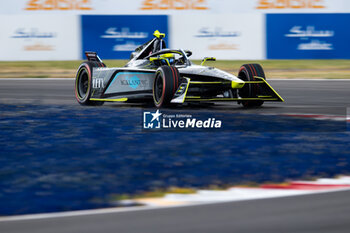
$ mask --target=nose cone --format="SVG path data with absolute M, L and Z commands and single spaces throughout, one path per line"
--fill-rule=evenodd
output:
M 186 74 L 193 75 L 200 75 L 218 78 L 230 81 L 234 81 L 239 83 L 241 82 L 245 83 L 243 81 L 236 77 L 236 76 L 224 71 L 220 70 L 216 68 L 203 66 L 193 65 L 183 68 L 179 68 L 180 73 L 186 75 Z
M 237 89 L 242 88 L 245 84 L 245 82 L 239 79 L 236 80 L 232 81 L 231 82 L 231 86 L 233 89 Z

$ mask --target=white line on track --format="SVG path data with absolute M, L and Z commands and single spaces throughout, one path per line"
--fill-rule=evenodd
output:
M 346 191 L 350 190 L 350 188 L 339 188 L 337 189 L 321 190 L 313 191 L 291 192 L 276 192 L 276 194 L 270 193 L 267 195 L 252 195 L 246 198 L 230 199 L 232 200 L 226 199 L 219 201 L 209 201 L 193 202 L 182 204 L 173 205 L 165 206 L 152 205 L 133 207 L 123 207 L 109 208 L 89 210 L 73 211 L 62 212 L 41 214 L 33 214 L 23 215 L 4 217 L 0 217 L 0 222 L 18 221 L 35 220 L 70 217 L 96 215 L 118 213 L 140 211 L 163 209 L 185 207 L 216 204 L 228 202 L 235 202 L 252 200 L 265 199 L 277 198 L 282 197 L 297 196 L 317 194 L 322 193 L 328 193 L 340 191 Z
M 295 79 L 267 79 L 267 81 L 350 81 L 350 79 L 313 79 L 301 78 L 297 78 Z

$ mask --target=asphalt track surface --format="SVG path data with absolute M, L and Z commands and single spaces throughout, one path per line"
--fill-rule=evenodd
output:
M 347 107 L 350 107 L 350 80 L 270 80 L 269 82 L 278 92 L 284 99 L 285 103 L 265 103 L 263 108 L 251 109 L 247 110 L 234 103 L 216 103 L 215 107 L 209 108 L 215 111 L 222 110 L 227 111 L 251 113 L 298 113 L 315 114 L 346 115 Z M 0 79 L 0 102 L 8 104 L 28 103 L 33 104 L 42 104 L 77 105 L 74 95 L 74 79 L 55 79 L 51 80 L 47 79 L 18 79 L 14 80 L 4 79 Z M 121 103 L 122 106 L 139 107 L 139 105 L 128 105 Z M 108 103 L 104 106 L 119 105 L 115 103 Z
M 107 233 L 112 232 L 121 232 L 125 233 L 138 232 L 226 232 L 258 232 L 262 233 L 283 232 L 315 232 L 319 233 L 340 232 L 349 232 L 350 226 L 350 191 L 344 191 L 311 195 L 215 204 L 185 207 L 157 209 L 140 211 L 70 217 L 17 221 L 0 222 L 0 232 L 9 233 L 17 232 L 36 233 L 82 232 L 86 233 L 101 232 Z M 261 108 L 245 110 L 234 103 L 221 103 L 209 108 L 213 111 L 221 110 L 234 112 L 245 111 L 251 113 L 298 113 L 344 115 L 350 104 L 350 81 L 342 80 L 271 80 L 270 83 L 286 101 L 285 103 L 267 103 Z M 74 95 L 74 80 L 22 79 L 12 80 L 0 79 L 0 102 L 10 104 L 42 104 L 77 105 Z M 140 107 L 137 105 L 123 105 L 127 107 Z M 104 106 L 109 107 L 111 103 Z
M 327 193 L 279 198 L 246 201 L 183 207 L 158 209 L 94 215 L 16 221 L 0 222 L 0 232 L 13 233 L 23 232 L 28 233 L 94 233 L 98 232 L 109 233 L 121 232 L 126 233 L 160 233 L 199 232 L 204 233 L 208 232 L 233 233 L 282 233 L 348 233 L 350 228 L 350 191 Z

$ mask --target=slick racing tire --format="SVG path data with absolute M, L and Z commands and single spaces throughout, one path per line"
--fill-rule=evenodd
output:
M 100 67 L 105 65 L 103 63 L 91 62 L 83 62 L 78 69 L 75 82 L 75 95 L 78 102 L 78 103 L 82 105 L 99 106 L 103 105 L 104 101 L 91 101 L 90 99 L 92 92 L 92 77 L 93 67 Z
M 266 79 L 264 71 L 260 64 L 245 64 L 241 66 L 237 77 L 244 81 L 260 81 L 256 79 L 253 77 L 256 76 Z M 240 89 L 238 93 L 241 98 L 256 98 L 260 94 L 261 90 L 260 84 L 245 84 L 243 88 Z M 241 101 L 240 103 L 245 107 L 258 107 L 263 105 L 264 101 L 260 100 L 254 100 L 250 101 Z
M 158 108 L 163 107 L 169 105 L 175 93 L 179 86 L 179 80 L 180 76 L 179 72 L 176 67 L 170 66 L 162 66 L 157 69 L 155 76 L 153 87 L 153 95 L 154 105 Z

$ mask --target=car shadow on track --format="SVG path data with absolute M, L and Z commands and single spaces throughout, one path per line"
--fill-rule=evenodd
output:
M 276 106 L 269 106 L 253 107 L 247 108 L 242 106 L 235 103 L 228 104 L 216 103 L 185 103 L 187 104 L 176 105 L 172 105 L 162 109 L 162 110 L 175 111 L 194 111 L 198 112 L 203 111 L 207 112 L 216 111 L 247 113 L 262 112 L 268 111 L 269 112 L 273 111 L 277 112 L 283 108 Z M 108 103 L 103 106 L 108 107 L 115 108 L 130 109 L 156 109 L 151 101 L 150 103 Z

